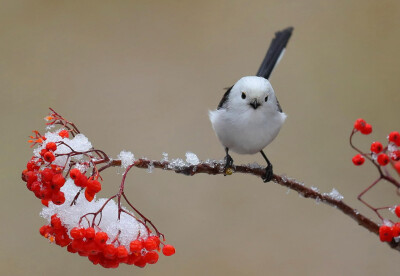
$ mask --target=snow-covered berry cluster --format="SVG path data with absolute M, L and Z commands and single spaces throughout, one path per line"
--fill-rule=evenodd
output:
M 128 154 L 129 158 L 125 158 L 125 172 L 118 193 L 108 198 L 95 198 L 101 190 L 101 171 L 110 167 L 111 159 L 103 151 L 93 148 L 91 142 L 70 122 L 51 109 L 50 115 L 46 117 L 48 132 L 42 136 L 37 130 L 29 141 L 34 146 L 33 155 L 27 164 L 27 168 L 22 173 L 22 179 L 26 182 L 27 188 L 39 198 L 44 206 L 40 215 L 49 222 L 40 228 L 40 234 L 50 241 L 62 247 L 66 247 L 69 252 L 78 254 L 86 257 L 94 264 L 99 264 L 106 268 L 116 268 L 121 263 L 143 267 L 157 262 L 161 250 L 166 257 L 175 254 L 174 246 L 165 244 L 164 235 L 158 231 L 154 224 L 140 213 L 129 201 L 124 192 L 124 185 L 128 171 L 135 165 L 133 154 Z M 122 205 L 122 201 L 126 202 L 132 211 Z
M 372 133 L 372 126 L 363 119 L 356 119 L 353 130 L 350 136 L 350 144 L 352 148 L 358 152 L 352 159 L 353 164 L 357 166 L 363 165 L 366 160 L 370 161 L 378 170 L 379 176 L 371 185 L 359 194 L 358 199 L 362 202 L 369 208 L 375 212 L 377 216 L 381 219 L 382 223 L 379 230 L 379 235 L 382 242 L 400 242 L 400 223 L 388 219 L 383 217 L 380 212 L 384 210 L 389 210 L 394 212 L 399 219 L 400 217 L 400 205 L 396 206 L 392 206 L 374 207 L 363 199 L 362 196 L 382 180 L 384 180 L 392 184 L 399 190 L 400 188 L 400 183 L 397 177 L 392 175 L 388 167 L 389 166 L 393 168 L 395 174 L 400 175 L 400 133 L 396 131 L 390 132 L 384 145 L 379 141 L 372 142 L 368 151 L 363 151 L 355 146 L 353 143 L 353 136 L 358 132 L 359 132 L 365 135 Z

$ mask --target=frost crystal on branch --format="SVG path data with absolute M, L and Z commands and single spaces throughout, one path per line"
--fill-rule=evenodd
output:
M 134 156 L 131 152 L 123 151 L 119 154 L 120 162 L 125 171 L 118 193 L 108 198 L 96 198 L 96 194 L 100 192 L 102 179 L 100 172 L 110 167 L 112 161 L 105 152 L 94 148 L 88 138 L 81 134 L 74 124 L 66 120 L 52 109 L 50 115 L 45 118 L 48 126 L 53 126 L 50 131 L 43 135 L 36 131 L 29 141 L 35 148 L 31 159 L 27 164 L 27 168 L 22 173 L 22 178 L 27 184 L 27 188 L 39 198 L 44 206 L 40 215 L 49 222 L 40 229 L 41 235 L 72 253 L 78 253 L 82 256 L 87 256 L 92 263 L 101 265 L 107 268 L 116 268 L 121 263 L 143 267 L 147 264 L 153 264 L 157 262 L 159 257 L 157 251 L 163 250 L 164 255 L 169 256 L 175 253 L 174 246 L 164 244 L 165 239 L 163 234 L 159 232 L 155 225 L 136 209 L 130 202 L 124 192 L 124 187 L 127 173 L 133 166 L 135 161 Z M 132 211 L 122 205 L 122 200 L 130 207 Z M 62 128 L 53 127 L 58 125 Z

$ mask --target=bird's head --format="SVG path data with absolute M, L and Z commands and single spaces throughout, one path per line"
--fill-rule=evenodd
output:
M 261 77 L 253 76 L 248 76 L 240 79 L 232 88 L 229 97 L 229 108 L 239 109 L 243 111 L 250 110 L 258 111 L 261 110 L 265 111 L 272 110 L 270 111 L 278 110 L 277 102 L 274 91 L 270 83 L 267 79 Z

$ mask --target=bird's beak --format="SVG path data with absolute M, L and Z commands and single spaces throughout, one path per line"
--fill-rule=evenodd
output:
M 258 99 L 254 99 L 250 104 L 254 109 L 257 109 L 261 104 L 256 100 Z

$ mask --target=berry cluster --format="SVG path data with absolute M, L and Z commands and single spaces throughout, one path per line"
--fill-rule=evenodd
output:
M 93 200 L 96 194 L 101 191 L 101 184 L 98 180 L 93 178 L 94 177 L 89 177 L 89 179 L 77 168 L 75 168 L 70 171 L 70 176 L 74 181 L 75 185 L 82 188 L 86 188 L 85 191 L 85 197 L 89 202 Z
M 378 141 L 372 142 L 370 148 L 370 153 L 363 153 L 361 152 L 352 158 L 352 162 L 357 166 L 364 164 L 366 157 L 371 158 L 372 162 L 382 167 L 386 166 L 391 162 L 393 162 L 393 166 L 397 171 L 400 175 L 400 162 L 396 162 L 400 160 L 400 151 L 398 147 L 400 147 L 400 132 L 394 131 L 389 134 L 388 139 L 388 144 L 385 148 L 382 143 Z M 355 123 L 352 135 L 358 131 L 365 135 L 371 134 L 372 130 L 372 125 L 368 124 L 362 119 L 357 119 Z
M 94 264 L 99 264 L 106 268 L 116 268 L 121 263 L 143 267 L 147 264 L 153 264 L 158 261 L 161 248 L 164 256 L 170 256 L 175 253 L 175 249 L 172 245 L 164 244 L 165 240 L 164 235 L 158 231 L 154 224 L 140 213 L 129 201 L 124 192 L 124 186 L 127 173 L 133 167 L 133 159 L 126 169 L 118 193 L 108 198 L 96 199 L 96 194 L 101 191 L 100 172 L 109 167 L 110 158 L 102 151 L 93 148 L 89 140 L 71 123 L 52 110 L 51 114 L 45 118 L 50 130 L 57 125 L 61 125 L 62 129 L 56 129 L 43 135 L 36 131 L 29 141 L 33 146 L 39 146 L 33 151 L 33 155 L 22 174 L 22 178 L 26 183 L 28 189 L 34 193 L 37 198 L 41 199 L 44 206 L 40 215 L 50 222 L 40 228 L 40 234 L 50 241 L 62 247 L 66 247 L 69 252 L 78 254 L 86 257 Z M 121 204 L 123 199 L 141 218 L 141 220 Z M 154 230 L 154 235 L 147 224 L 148 222 Z M 80 196 L 84 189 L 84 197 Z
M 47 206 L 50 201 L 57 205 L 62 205 L 65 201 L 64 193 L 60 190 L 66 181 L 62 173 L 62 168 L 51 163 L 55 160 L 54 151 L 58 150 L 55 142 L 49 142 L 40 152 L 40 157 L 33 156 L 27 164 L 27 168 L 22 173 L 22 180 L 26 182 L 27 188 L 34 193 L 37 198 L 41 199 L 43 205 Z M 46 136 L 41 139 L 46 141 Z
M 353 130 L 350 136 L 350 144 L 355 151 L 359 152 L 352 159 L 353 164 L 357 166 L 363 165 L 366 160 L 370 161 L 378 170 L 379 176 L 370 186 L 360 193 L 358 199 L 375 212 L 382 222 L 379 231 L 380 240 L 384 242 L 393 242 L 393 238 L 396 243 L 400 242 L 400 224 L 384 218 L 379 212 L 383 210 L 392 210 L 400 219 L 400 205 L 394 207 L 390 206 L 378 207 L 374 207 L 361 198 L 363 195 L 382 180 L 384 180 L 394 185 L 398 190 L 400 187 L 400 183 L 396 178 L 392 176 L 386 166 L 390 165 L 399 176 L 400 174 L 400 133 L 396 131 L 392 131 L 387 138 L 387 144 L 384 146 L 381 142 L 377 141 L 372 142 L 368 152 L 364 152 L 355 146 L 352 141 L 354 134 L 358 132 L 368 136 L 372 131 L 372 126 L 362 119 L 356 119 Z
M 117 268 L 121 262 L 130 265 L 135 265 L 139 267 L 143 267 L 147 264 L 155 264 L 159 258 L 157 251 L 159 251 L 161 242 L 158 236 L 151 236 L 144 240 L 139 240 L 137 239 L 131 242 L 128 249 L 123 245 L 118 244 L 118 240 L 110 241 L 107 232 L 97 231 L 97 233 L 93 227 L 84 228 L 76 227 L 71 230 L 70 234 L 73 239 L 71 243 L 68 245 L 67 250 L 72 253 L 77 253 L 81 256 L 87 256 L 90 261 L 94 264 L 99 264 L 106 268 Z M 171 255 L 176 251 L 172 245 L 163 245 L 163 251 L 164 255 L 169 256 Z

